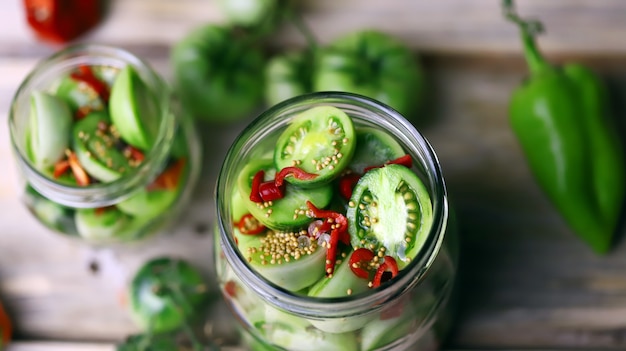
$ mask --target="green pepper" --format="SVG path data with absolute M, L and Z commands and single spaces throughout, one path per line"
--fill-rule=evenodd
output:
M 344 91 L 363 95 L 375 99 L 392 107 L 408 118 L 414 117 L 422 101 L 424 93 L 424 76 L 422 68 L 414 53 L 399 40 L 387 34 L 374 30 L 363 30 L 348 34 L 333 41 L 324 49 L 319 52 L 313 78 L 313 91 Z
M 228 122 L 247 117 L 261 104 L 263 95 L 263 73 L 265 62 L 261 49 L 256 46 L 256 38 L 243 31 L 238 31 L 232 27 L 213 24 L 209 24 L 195 29 L 174 46 L 171 55 L 175 85 L 185 108 L 194 116 L 212 122 Z
M 534 35 L 541 30 L 541 23 L 534 21 L 524 21 L 514 12 L 512 0 L 503 0 L 506 17 L 519 26 L 526 60 L 529 66 L 530 75 L 523 84 L 514 91 L 510 103 L 510 124 L 522 148 L 530 168 L 538 184 L 573 231 L 591 246 L 598 253 L 606 253 L 611 247 L 624 202 L 626 173 L 623 152 L 608 106 L 608 93 L 602 81 L 587 67 L 572 62 L 559 66 L 552 65 L 541 55 L 535 43 Z

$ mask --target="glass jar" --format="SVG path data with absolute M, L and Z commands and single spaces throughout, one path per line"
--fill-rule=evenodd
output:
M 439 347 L 450 325 L 453 308 L 452 293 L 456 275 L 458 246 L 443 176 L 436 155 L 427 141 L 413 126 L 394 110 L 376 101 L 352 94 L 327 92 L 305 95 L 288 100 L 269 109 L 250 124 L 234 142 L 227 154 L 220 172 L 216 188 L 217 216 L 216 249 L 215 255 L 217 275 L 225 298 L 244 331 L 243 340 L 252 350 L 434 350 Z M 234 225 L 233 200 L 237 178 L 247 162 L 268 154 L 267 150 L 277 144 L 277 137 L 298 114 L 313 107 L 330 105 L 341 109 L 351 117 L 356 127 L 371 127 L 385 131 L 394 138 L 413 159 L 412 169 L 422 180 L 430 196 L 432 205 L 432 227 L 425 237 L 419 253 L 389 283 L 360 293 L 337 297 L 313 297 L 306 295 L 306 290 L 293 292 L 272 282 L 256 271 L 237 247 Z
M 41 61 L 20 85 L 13 99 L 9 114 L 9 126 L 12 146 L 20 175 L 21 197 L 32 214 L 48 228 L 69 236 L 81 238 L 92 244 L 106 244 L 132 241 L 145 238 L 160 231 L 174 218 L 189 199 L 200 169 L 200 144 L 191 120 L 181 112 L 165 82 L 148 64 L 129 52 L 118 48 L 94 45 L 72 45 Z

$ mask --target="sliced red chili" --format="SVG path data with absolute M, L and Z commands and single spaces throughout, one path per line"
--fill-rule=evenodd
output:
M 379 168 L 383 167 L 385 165 L 396 164 L 404 166 L 408 168 L 412 168 L 412 160 L 411 155 L 407 154 L 393 160 L 391 160 L 382 165 L 366 167 L 363 172 L 367 172 L 372 169 Z
M 106 206 L 108 207 L 103 207 L 95 208 L 94 213 L 97 216 L 103 215 L 106 211 L 113 208 L 113 206 Z
M 354 187 L 361 177 L 361 175 L 354 173 L 349 173 L 342 176 L 339 180 L 339 191 L 342 197 L 348 200 L 351 198 Z
M 53 176 L 54 178 L 58 178 L 65 173 L 70 169 L 70 165 L 69 160 L 65 159 L 55 163 L 54 167 Z
M 90 178 L 86 172 L 80 164 L 76 155 L 73 152 L 69 151 L 67 153 L 68 158 L 68 162 L 76 181 L 79 186 L 86 186 L 90 184 Z
M 130 158 L 138 162 L 142 162 L 145 158 L 145 157 L 144 153 L 140 150 L 130 145 L 129 144 L 126 148 L 127 151 Z
M 383 283 L 393 278 L 397 275 L 399 271 L 398 266 L 396 261 L 393 257 L 389 256 L 384 256 L 384 261 L 380 265 L 375 274 L 373 282 L 373 287 L 379 287 Z M 390 276 L 387 274 L 384 273 L 390 273 Z
M 257 220 L 252 214 L 249 213 L 242 216 L 237 225 L 239 230 L 242 234 L 249 235 L 254 235 L 262 233 L 265 231 L 266 227 Z
M 346 217 L 342 214 L 334 211 L 318 209 L 314 204 L 307 200 L 307 206 L 314 218 L 332 219 L 333 223 L 331 226 L 330 239 L 327 246 L 326 265 L 325 269 L 328 276 L 332 275 L 334 271 L 338 249 L 339 240 L 343 240 L 348 227 Z M 348 241 L 349 243 L 349 236 Z
M 372 260 L 375 256 L 375 254 L 373 251 L 366 248 L 357 248 L 351 255 L 349 261 L 350 267 L 353 273 L 357 276 L 364 279 L 369 279 L 369 274 L 368 270 L 364 269 L 363 267 L 368 265 Z
M 282 186 L 285 178 L 288 176 L 292 176 L 299 180 L 310 180 L 315 179 L 318 175 L 313 173 L 309 173 L 298 167 L 294 166 L 290 167 L 286 167 L 280 170 L 277 174 L 275 178 L 275 182 L 277 186 Z
M 98 78 L 93 72 L 90 66 L 83 65 L 78 67 L 78 71 L 73 72 L 70 76 L 73 79 L 80 82 L 83 82 L 91 87 L 102 99 L 105 103 L 109 101 L 110 91 L 108 85 Z
M 284 197 L 285 188 L 283 184 L 283 186 L 277 186 L 274 181 L 269 181 L 259 184 L 259 192 L 261 199 L 265 202 L 270 201 L 274 201 L 280 199 Z
M 259 189 L 260 185 L 263 181 L 265 173 L 263 170 L 259 170 L 254 176 L 252 181 L 251 188 L 251 192 L 249 197 L 252 202 L 259 203 L 264 201 L 261 197 Z
M 237 283 L 231 280 L 230 280 L 226 282 L 224 286 L 224 291 L 226 294 L 228 296 L 232 298 L 236 297 L 237 293 Z
M 149 191 L 160 190 L 173 190 L 177 188 L 182 176 L 185 166 L 186 162 L 186 158 L 179 158 L 175 163 L 171 165 L 160 174 L 157 177 L 146 189 Z

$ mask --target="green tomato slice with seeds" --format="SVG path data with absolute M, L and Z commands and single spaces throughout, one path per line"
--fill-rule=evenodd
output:
M 265 205 L 251 201 L 249 197 L 252 190 L 252 180 L 257 172 L 261 170 L 265 171 L 265 181 L 273 179 L 275 172 L 272 159 L 264 159 L 262 160 L 252 160 L 243 168 L 238 177 L 237 184 L 240 193 L 249 212 L 260 222 L 267 227 L 278 230 L 291 230 L 300 228 L 307 225 L 312 220 L 305 214 L 308 208 L 305 202 L 310 201 L 318 208 L 324 208 L 330 203 L 333 193 L 331 185 L 322 185 L 315 188 L 305 189 L 301 188 L 285 183 L 285 194 L 283 198 L 274 201 L 270 204 Z
M 385 253 L 395 258 L 399 266 L 405 266 L 415 257 L 429 234 L 433 219 L 431 200 L 428 191 L 418 176 L 411 170 L 403 166 L 394 164 L 371 170 L 360 179 L 354 189 L 346 215 L 348 220 L 352 246 L 356 248 L 365 247 L 385 248 Z
M 116 180 L 123 174 L 132 168 L 129 158 L 125 156 L 123 152 L 118 149 L 119 137 L 111 129 L 111 122 L 108 116 L 105 112 L 93 112 L 75 124 L 73 134 L 73 144 L 76 155 L 81 165 L 90 176 L 104 182 L 110 182 Z
M 318 175 L 312 180 L 300 180 L 292 176 L 286 177 L 285 180 L 292 184 L 304 187 L 312 187 L 328 183 L 340 175 L 343 170 L 347 167 L 354 152 L 356 143 L 354 126 L 350 117 L 343 111 L 333 106 L 319 106 L 307 110 L 294 117 L 289 126 L 279 137 L 274 154 L 274 162 L 278 170 L 287 167 L 296 166 L 307 172 Z
M 157 135 L 160 122 L 156 99 L 150 90 L 133 67 L 129 65 L 122 69 L 119 73 L 112 86 L 109 104 L 111 118 L 121 136 L 125 141 L 133 146 L 146 151 L 151 148 Z
M 68 147 L 71 132 L 72 116 L 69 106 L 62 100 L 54 96 L 44 92 L 34 91 L 31 96 L 31 106 L 29 120 L 29 129 L 26 134 L 27 152 L 35 166 L 40 171 L 47 170 L 63 157 L 65 151 Z
M 268 230 L 265 234 L 253 235 L 244 235 L 235 229 L 235 234 L 241 254 L 260 275 L 278 286 L 291 291 L 297 291 L 312 285 L 324 276 L 325 270 L 326 249 L 318 245 L 317 241 L 304 236 L 297 232 L 283 232 Z M 289 251 L 288 258 L 283 255 L 280 259 L 272 259 L 270 255 L 264 254 L 265 250 L 276 250 L 277 246 L 281 249 L 279 245 L 284 245 L 283 252 Z

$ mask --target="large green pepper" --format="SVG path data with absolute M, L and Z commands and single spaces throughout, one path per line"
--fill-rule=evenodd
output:
M 610 249 L 619 221 L 624 200 L 626 175 L 623 151 L 610 114 L 607 98 L 608 94 L 602 81 L 588 68 L 580 64 L 570 63 L 558 67 L 549 63 L 540 53 L 535 43 L 534 35 L 541 30 L 541 23 L 524 21 L 514 12 L 512 0 L 503 0 L 505 16 L 519 26 L 530 74 L 523 84 L 514 91 L 510 104 L 510 121 L 513 130 L 520 143 L 531 170 L 537 182 L 571 228 L 598 253 L 605 253 Z
M 263 73 L 265 62 L 261 48 L 256 45 L 257 38 L 243 31 L 238 31 L 232 27 L 214 24 L 208 24 L 195 29 L 174 46 L 171 54 L 176 88 L 186 109 L 195 116 L 211 122 L 228 122 L 247 117 L 261 104 L 263 96 Z
M 422 68 L 415 54 L 399 40 L 385 33 L 374 30 L 363 30 L 348 34 L 335 40 L 318 54 L 313 80 L 313 91 L 344 91 L 363 95 L 380 101 L 392 107 L 408 118 L 414 117 L 422 101 L 424 93 L 424 77 Z

